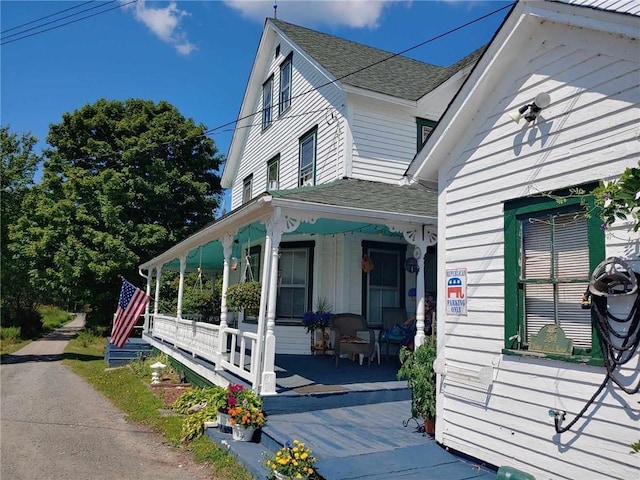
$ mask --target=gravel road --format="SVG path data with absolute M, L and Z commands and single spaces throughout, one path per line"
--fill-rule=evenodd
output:
M 5 480 L 114 480 L 118 479 L 181 480 L 215 479 L 210 468 L 197 465 L 188 453 L 164 444 L 162 436 L 142 426 L 126 422 L 123 413 L 61 362 L 62 354 L 67 342 L 83 326 L 84 318 L 80 317 L 51 335 L 28 345 L 13 355 L 4 357 L 0 370 L 0 418 L 0 479 Z

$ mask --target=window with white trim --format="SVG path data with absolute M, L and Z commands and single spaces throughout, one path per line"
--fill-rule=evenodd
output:
M 312 278 L 313 262 L 314 242 L 288 242 L 280 244 L 279 272 L 278 270 L 279 291 L 277 302 L 277 318 L 282 319 L 297 319 L 302 317 L 305 312 L 312 308 Z
M 262 117 L 262 128 L 263 130 L 270 126 L 272 122 L 273 91 L 273 75 L 263 84 L 263 94 Z
M 253 175 L 250 175 L 244 179 L 243 184 L 242 203 L 245 203 L 251 200 L 252 196 L 252 189 Z
M 298 185 L 300 186 L 315 185 L 315 167 L 317 151 L 317 128 L 314 129 L 300 138 L 299 145 L 299 180 Z
M 292 69 L 292 54 L 290 54 L 281 65 L 280 70 L 279 100 L 279 114 L 281 114 L 289 108 L 291 104 Z
M 279 165 L 280 155 L 276 155 L 275 157 L 270 160 L 267 164 L 267 191 L 275 190 L 279 189 Z

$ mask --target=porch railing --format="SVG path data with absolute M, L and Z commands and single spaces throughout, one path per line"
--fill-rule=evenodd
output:
M 257 334 L 252 332 L 245 332 L 235 328 L 226 327 L 222 333 L 226 338 L 227 351 L 219 356 L 219 338 L 221 330 L 219 325 L 177 318 L 172 316 L 157 314 L 150 323 L 150 334 L 155 338 L 171 344 L 175 347 L 214 364 L 217 358 L 222 358 L 218 367 L 228 371 L 254 385 L 258 385 L 259 365 L 259 360 L 254 354 L 257 350 Z

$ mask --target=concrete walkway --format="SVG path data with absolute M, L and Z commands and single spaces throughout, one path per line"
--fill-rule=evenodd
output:
M 80 317 L 43 339 L 33 342 L 14 354 L 3 356 L 1 365 L 0 416 L 1 443 L 0 448 L 0 478 L 8 480 L 79 480 L 83 479 L 102 480 L 184 480 L 215 479 L 209 468 L 195 464 L 189 454 L 164 444 L 161 436 L 144 427 L 127 422 L 123 413 L 62 363 L 63 352 L 68 342 L 84 325 L 84 317 Z

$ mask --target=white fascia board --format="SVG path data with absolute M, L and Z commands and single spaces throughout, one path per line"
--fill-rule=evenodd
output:
M 518 2 L 511 14 L 446 110 L 437 127 L 407 169 L 406 175 L 428 181 L 437 181 L 439 168 L 465 135 L 475 113 L 490 93 L 502 72 L 509 68 L 512 58 L 518 55 L 521 45 L 525 43 L 527 35 L 523 34 L 521 30 L 532 30 L 534 27 L 528 15 L 523 15 L 523 2 Z
M 264 71 L 266 62 L 270 55 L 265 54 L 265 50 L 268 50 L 267 44 L 269 44 L 267 31 L 268 32 L 269 27 L 265 26 L 258 47 L 250 75 L 248 80 L 238 116 L 238 121 L 235 125 L 233 134 L 229 150 L 221 179 L 221 185 L 224 189 L 232 187 L 233 183 L 240 161 L 246 140 L 250 130 L 249 126 L 254 122 L 256 107 L 259 98 L 260 90 L 257 86 L 262 86 L 262 81 L 257 81 L 256 77 Z
M 377 100 L 386 102 L 406 107 L 415 108 L 418 106 L 416 101 L 404 99 L 362 88 L 350 85 L 344 84 L 343 88 L 345 92 L 359 95 Z
M 357 208 L 286 199 L 278 198 L 273 198 L 271 201 L 273 207 L 280 207 L 284 210 L 295 210 L 308 215 L 310 212 L 318 217 L 351 221 L 362 221 L 364 220 L 377 223 L 385 223 L 419 225 L 427 224 L 432 225 L 437 225 L 437 218 L 420 215 L 406 214 L 400 214 L 396 212 L 392 212 Z
M 194 234 L 150 260 L 140 265 L 139 269 L 147 270 L 164 264 L 189 253 L 193 249 L 205 245 L 213 240 L 221 239 L 227 234 L 235 235 L 239 228 L 267 217 L 270 212 L 270 208 L 269 204 L 272 197 L 269 194 L 255 198 L 253 202 L 240 208 Z

